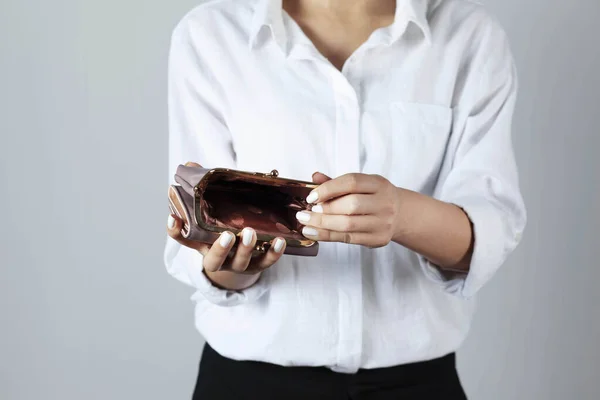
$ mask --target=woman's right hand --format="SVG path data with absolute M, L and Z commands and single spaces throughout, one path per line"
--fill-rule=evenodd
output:
M 281 258 L 286 246 L 285 240 L 279 237 L 274 239 L 268 251 L 264 254 L 253 256 L 253 250 L 256 244 L 256 232 L 251 228 L 244 228 L 237 248 L 232 250 L 237 238 L 234 234 L 228 231 L 223 232 L 217 240 L 211 245 L 185 239 L 181 234 L 182 220 L 176 216 L 171 214 L 168 221 L 168 235 L 182 245 L 200 252 L 203 256 L 203 269 L 208 278 L 218 286 L 226 289 L 237 290 L 244 289 L 254 284 L 260 276 L 261 272 L 272 266 Z

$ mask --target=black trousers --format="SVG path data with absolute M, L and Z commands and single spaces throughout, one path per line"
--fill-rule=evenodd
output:
M 465 400 L 466 396 L 460 384 L 455 365 L 455 355 L 451 354 L 435 360 L 387 368 L 360 370 L 354 374 L 336 373 L 326 368 L 316 367 L 284 367 L 266 363 L 250 361 L 236 361 L 223 357 L 208 345 L 205 345 L 194 395 L 192 400 L 378 400 L 390 400 L 394 399 L 411 400 L 435 399 L 452 400 Z

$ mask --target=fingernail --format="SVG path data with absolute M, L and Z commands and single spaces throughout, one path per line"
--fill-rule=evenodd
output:
M 311 209 L 312 212 L 319 213 L 323 213 L 323 209 L 322 205 L 318 204 L 320 205 L 314 205 Z
M 223 248 L 227 248 L 231 242 L 234 236 L 231 232 L 226 231 L 221 234 L 219 241 L 219 243 Z
M 318 199 L 318 194 L 314 189 L 308 196 L 306 199 L 307 202 L 309 203 L 313 203 L 317 201 Z
M 249 246 L 251 243 L 253 239 L 254 233 L 252 229 L 247 228 L 245 229 L 244 230 L 242 236 L 242 242 L 245 246 Z
M 311 217 L 309 213 L 304 211 L 299 211 L 301 212 L 297 212 L 296 217 L 299 221 L 303 222 L 307 222 L 309 221 Z
M 302 229 L 302 233 L 304 236 L 311 237 L 317 237 L 318 233 L 319 232 L 315 229 L 310 227 L 305 227 Z
M 167 222 L 168 228 L 169 229 L 173 229 L 175 225 L 175 220 L 173 216 L 171 215 L 169 215 L 168 220 L 168 224 Z
M 285 243 L 285 240 L 284 240 L 280 238 L 275 239 L 274 250 L 276 253 L 280 253 L 282 250 Z

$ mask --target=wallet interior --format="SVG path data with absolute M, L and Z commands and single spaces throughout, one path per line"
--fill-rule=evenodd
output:
M 305 200 L 312 189 L 298 185 L 270 184 L 250 181 L 239 177 L 230 177 L 223 175 L 213 177 L 205 187 L 201 202 L 202 216 L 203 220 L 206 224 L 222 228 L 239 230 L 248 227 L 255 229 L 257 233 L 288 238 L 303 239 L 301 232 L 303 226 L 296 220 L 296 212 L 308 209 L 308 205 Z

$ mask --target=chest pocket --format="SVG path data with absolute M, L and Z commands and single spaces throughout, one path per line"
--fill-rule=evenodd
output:
M 403 102 L 394 102 L 390 104 L 391 124 L 391 137 L 392 157 L 390 179 L 395 185 L 420 192 L 428 192 L 433 190 L 445 153 L 447 143 L 451 132 L 452 120 L 452 108 L 438 105 Z

